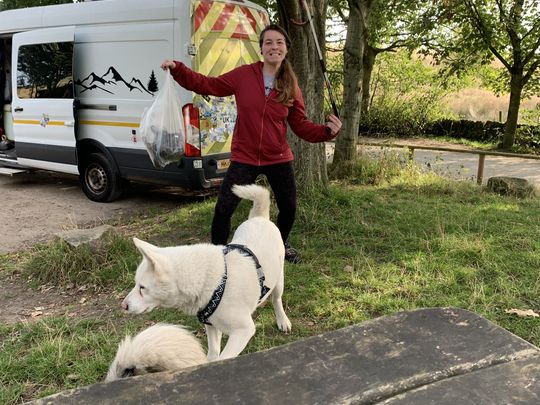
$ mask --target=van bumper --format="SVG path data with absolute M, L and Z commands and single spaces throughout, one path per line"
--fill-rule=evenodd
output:
M 217 164 L 218 160 L 229 160 L 229 154 L 217 157 L 214 155 L 208 157 L 196 158 L 183 158 L 178 167 L 184 166 L 187 170 L 187 173 L 191 173 L 193 178 L 191 182 L 194 186 L 198 185 L 204 189 L 216 188 L 220 186 L 226 173 L 226 169 L 217 169 Z M 195 167 L 201 164 L 201 168 L 197 168 Z M 192 169 L 188 169 L 189 166 Z
M 220 186 L 227 170 L 226 168 L 218 168 L 218 162 L 222 163 L 226 161 L 230 158 L 230 153 L 225 153 L 199 157 L 184 157 L 176 163 L 172 163 L 162 169 L 158 169 L 154 167 L 145 150 L 123 149 L 109 149 L 117 164 L 122 178 L 132 181 L 165 185 L 170 185 L 177 186 L 191 190 L 199 190 L 215 188 Z

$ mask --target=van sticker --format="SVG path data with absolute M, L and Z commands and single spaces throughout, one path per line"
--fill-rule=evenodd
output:
M 114 89 L 118 87 L 118 84 L 122 84 L 129 89 L 130 92 L 135 90 L 142 93 L 144 92 L 154 96 L 154 93 L 158 91 L 158 83 L 153 69 L 149 76 L 148 83 L 146 87 L 140 79 L 133 77 L 129 82 L 123 78 L 121 74 L 112 66 L 108 68 L 106 73 L 99 75 L 94 72 L 90 73 L 86 78 L 82 79 L 78 78 L 74 84 L 79 87 L 80 94 L 87 91 L 100 90 L 111 94 L 115 94 Z
M 40 124 L 42 127 L 46 127 L 50 120 L 49 115 L 45 113 L 43 113 L 41 118 L 40 120 Z

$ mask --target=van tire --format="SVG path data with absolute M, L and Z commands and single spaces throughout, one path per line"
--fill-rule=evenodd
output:
M 103 153 L 91 153 L 84 158 L 82 166 L 81 177 L 82 188 L 84 193 L 90 200 L 98 202 L 111 202 L 116 200 L 122 195 L 122 183 L 119 172 L 115 164 L 110 161 Z

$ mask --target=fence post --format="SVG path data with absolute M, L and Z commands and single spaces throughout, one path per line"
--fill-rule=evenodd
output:
M 478 185 L 482 185 L 483 179 L 484 166 L 485 158 L 485 154 L 483 153 L 479 153 L 479 158 L 477 176 L 477 183 Z

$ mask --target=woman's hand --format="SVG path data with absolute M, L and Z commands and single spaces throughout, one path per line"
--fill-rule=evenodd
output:
M 328 116 L 326 124 L 327 127 L 330 128 L 330 134 L 333 136 L 337 135 L 340 130 L 342 126 L 342 124 L 341 120 L 337 117 L 332 114 Z
M 166 59 L 166 61 L 165 59 L 161 65 L 161 67 L 164 71 L 165 70 L 169 69 L 170 70 L 174 69 L 176 65 L 175 65 L 174 61 L 173 61 Z

